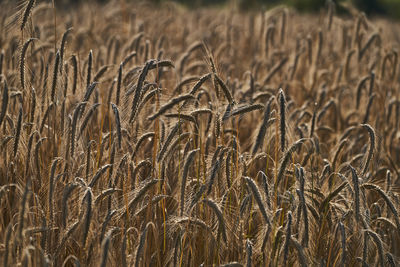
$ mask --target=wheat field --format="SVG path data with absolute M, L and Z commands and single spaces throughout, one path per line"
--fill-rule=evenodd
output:
M 232 5 L 191 10 L 174 3 L 165 3 L 155 6 L 146 2 L 112 1 L 105 4 L 86 2 L 70 7 L 61 7 L 55 2 L 28 0 L 18 6 L 13 2 L 2 2 L 0 13 L 0 265 L 9 266 L 396 266 L 400 264 L 399 172 L 400 158 L 400 90 L 398 52 L 400 40 L 396 23 L 385 19 L 369 19 L 361 12 L 351 9 L 350 15 L 336 16 L 334 4 L 330 4 L 318 14 L 305 15 L 283 6 L 266 10 L 241 12 Z

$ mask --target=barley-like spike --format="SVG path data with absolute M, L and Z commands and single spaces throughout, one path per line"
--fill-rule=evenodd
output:
M 109 250 L 110 243 L 111 241 L 111 237 L 113 229 L 111 229 L 107 234 L 103 241 L 102 239 L 101 246 L 102 250 L 101 255 L 101 262 L 100 266 L 102 267 L 106 267 L 107 265 L 107 261 Z
M 192 199 L 191 203 L 189 207 L 189 210 L 191 210 L 198 202 L 207 188 L 207 186 L 203 184 L 199 189 L 198 192 L 195 193 Z
M 332 171 L 334 172 L 336 169 L 336 163 L 338 158 L 341 151 L 344 147 L 349 142 L 348 139 L 343 139 L 339 144 L 339 145 L 334 155 L 334 157 L 332 163 Z
M 21 31 L 23 31 L 25 26 L 32 11 L 35 3 L 35 0 L 30 0 L 26 6 L 24 13 L 23 11 L 23 16 L 21 21 L 21 25 L 20 27 Z
M 155 60 L 150 60 L 146 62 L 139 76 L 133 101 L 132 105 L 132 109 L 129 121 L 129 123 L 132 123 L 133 119 L 134 119 L 137 111 L 137 107 L 139 103 L 139 101 L 141 97 L 142 91 L 141 93 L 143 84 L 148 72 L 155 62 Z
M 284 155 L 283 159 L 281 162 L 278 173 L 277 180 L 277 184 L 275 185 L 276 189 L 278 187 L 280 182 L 283 177 L 286 167 L 290 160 L 292 153 L 296 151 L 304 142 L 306 139 L 304 138 L 302 139 L 300 139 L 293 144 L 286 152 Z
M 309 235 L 309 227 L 308 214 L 307 205 L 305 201 L 304 193 L 301 190 L 297 189 L 296 188 L 296 193 L 298 194 L 300 201 L 301 209 L 303 214 L 304 226 L 304 231 L 302 240 L 302 244 L 304 247 L 308 247 Z
M 383 244 L 381 239 L 378 235 L 377 233 L 376 233 L 372 230 L 368 229 L 364 229 L 365 232 L 369 234 L 368 235 L 372 237 L 375 243 L 378 250 L 379 260 L 380 266 L 382 267 L 386 266 L 384 264 Z
M 78 188 L 79 185 L 75 183 L 71 183 L 67 185 L 66 185 L 63 191 L 62 198 L 61 212 L 62 212 L 61 218 L 62 218 L 62 225 L 65 229 L 67 223 L 68 217 L 68 199 L 72 193 L 74 189 Z
M 391 174 L 390 170 L 387 170 L 386 177 L 386 193 L 390 192 L 391 186 Z
M 105 218 L 101 228 L 100 238 L 100 242 L 102 242 L 104 239 L 106 229 L 108 224 L 112 218 L 117 212 L 116 210 L 112 210 L 108 212 L 106 218 Z
M 385 254 L 387 259 L 388 264 L 392 267 L 395 267 L 396 265 L 395 261 L 392 254 L 388 252 Z
M 98 83 L 99 82 L 92 82 L 87 88 L 82 102 L 89 101 L 89 99 L 91 95 L 96 87 Z
M 319 207 L 319 210 L 321 213 L 325 211 L 328 207 L 329 202 L 336 196 L 347 186 L 348 182 L 346 181 L 345 181 L 340 185 L 327 196 L 324 199 L 321 203 Z
M 280 89 L 279 92 L 279 96 L 280 114 L 280 133 L 281 149 L 282 153 L 285 149 L 285 139 L 286 131 L 285 112 L 285 102 L 286 102 L 284 93 L 282 89 Z
M 269 208 L 271 209 L 271 202 L 270 198 L 269 189 L 268 179 L 266 175 L 263 171 L 259 171 L 258 174 L 258 175 L 261 174 L 262 179 L 263 189 L 266 201 Z
M 18 149 L 18 148 L 21 132 L 22 125 L 23 113 L 23 109 L 21 104 L 19 111 L 18 117 L 16 130 L 14 140 L 13 152 L 13 156 L 15 159 Z
M 375 39 L 378 39 L 379 42 L 381 38 L 379 34 L 379 33 L 376 32 L 372 34 L 366 43 L 365 46 L 360 49 L 358 55 L 358 59 L 360 62 L 362 58 L 365 53 L 372 44 Z
M 72 30 L 72 28 L 68 28 L 63 34 L 61 43 L 60 52 L 60 62 L 62 65 L 64 61 L 64 57 L 65 47 L 68 35 Z M 62 68 L 60 68 L 60 73 L 62 70 Z
M 356 220 L 360 220 L 360 202 L 359 183 L 359 179 L 355 169 L 351 166 L 350 167 L 352 175 L 352 179 L 354 190 L 354 196 L 355 210 L 355 214 Z
M 287 215 L 288 219 L 287 224 L 286 236 L 284 244 L 283 253 L 283 265 L 286 266 L 287 258 L 288 258 L 289 248 L 289 242 L 291 238 L 291 232 L 292 220 L 292 216 L 291 211 L 288 211 Z
M 263 82 L 264 85 L 268 84 L 271 79 L 275 74 L 276 73 L 287 63 L 288 59 L 288 57 L 286 57 L 284 58 L 276 64 L 275 64 L 271 70 L 264 79 Z
M 191 151 L 190 151 L 187 157 L 186 158 L 185 162 L 182 176 L 181 189 L 181 194 L 180 205 L 181 209 L 180 216 L 183 216 L 184 206 L 184 200 L 186 185 L 186 180 L 189 172 L 189 168 L 193 161 L 197 152 L 199 151 L 199 149 L 195 149 Z
M 98 180 L 107 170 L 108 169 L 113 165 L 111 164 L 107 164 L 103 166 L 96 172 L 96 173 L 93 177 L 89 184 L 88 185 L 89 188 L 93 188 Z
M 259 148 L 263 146 L 265 136 L 267 128 L 267 125 L 270 117 L 271 109 L 271 104 L 274 98 L 275 97 L 271 97 L 268 101 L 265 108 L 263 120 L 258 132 L 256 140 L 252 150 L 252 154 L 255 155 Z
M 95 75 L 93 79 L 94 82 L 99 82 L 101 77 L 105 74 L 109 67 L 108 65 L 104 66 L 95 74 Z
M 82 247 L 85 247 L 86 242 L 89 231 L 90 226 L 91 222 L 92 214 L 92 200 L 93 196 L 92 191 L 90 188 L 88 188 L 82 201 L 83 202 L 87 201 L 86 202 L 86 212 L 85 214 L 83 227 L 84 227 L 82 238 Z
M 227 183 L 227 187 L 228 189 L 231 188 L 231 173 L 232 155 L 233 151 L 228 152 L 227 154 L 225 166 L 225 174 Z
M 157 158 L 157 162 L 161 162 L 160 161 L 163 157 L 174 136 L 177 134 L 182 122 L 180 121 L 178 121 L 172 129 L 166 139 L 166 140 L 163 145 L 159 153 Z
M 53 212 L 54 214 L 53 206 L 54 198 L 53 200 L 54 186 L 54 182 L 55 172 L 57 167 L 57 163 L 63 158 L 57 157 L 52 162 L 50 174 L 49 179 L 49 186 L 48 203 L 49 219 L 49 223 L 51 227 L 53 223 Z
M 88 58 L 87 72 L 86 87 L 88 88 L 91 82 L 92 63 L 93 61 L 93 54 L 92 50 L 90 50 Z
M 36 170 L 36 174 L 39 179 L 41 178 L 40 173 L 40 166 L 39 155 L 39 151 L 40 145 L 41 145 L 43 141 L 47 139 L 47 137 L 42 137 L 44 138 L 39 139 L 36 144 L 35 147 L 34 152 L 35 160 Z
M 43 116 L 42 121 L 40 125 L 40 127 L 39 132 L 42 133 L 45 123 L 46 122 L 51 110 L 52 110 L 54 106 L 54 102 L 51 102 L 49 106 L 47 108 Z
M 194 98 L 194 96 L 190 94 L 184 94 L 186 95 L 181 95 L 177 97 L 173 98 L 164 105 L 154 114 L 148 117 L 148 120 L 152 121 L 158 117 L 163 114 L 174 106 L 183 101 Z
M 367 130 L 369 135 L 370 143 L 368 154 L 364 166 L 362 173 L 362 175 L 365 175 L 366 171 L 368 170 L 369 164 L 372 158 L 375 148 L 375 139 L 376 141 L 375 135 L 376 137 L 374 129 L 368 124 L 362 124 L 361 126 Z
M 27 154 L 25 166 L 25 176 L 28 176 L 28 173 L 30 165 L 31 156 L 31 152 L 34 136 L 38 134 L 39 133 L 35 130 L 30 136 L 28 141 L 27 150 Z
M 132 58 L 137 56 L 137 53 L 136 52 L 132 52 L 132 53 L 125 57 L 121 63 L 122 68 L 123 67 L 128 63 L 129 63 L 129 60 L 130 62 Z
M 34 88 L 32 86 L 31 91 L 31 97 L 32 97 L 30 110 L 30 114 L 29 121 L 30 123 L 34 123 L 34 119 L 36 106 L 36 92 Z
M 378 186 L 374 184 L 369 183 L 365 183 L 361 186 L 364 188 L 376 191 L 385 201 L 387 205 L 393 213 L 397 228 L 400 234 L 400 223 L 399 214 L 396 208 L 393 203 L 390 199 L 388 195 Z
M 308 266 L 304 251 L 304 250 L 302 246 L 294 237 L 290 237 L 290 244 L 294 246 L 298 253 L 298 257 L 300 265 L 300 266 L 304 267 Z
M 78 67 L 77 60 L 75 55 L 72 55 L 71 59 L 73 68 L 73 83 L 72 92 L 74 96 L 76 91 L 77 85 L 78 71 Z
M 121 148 L 122 141 L 121 126 L 120 117 L 118 109 L 116 105 L 111 103 L 113 111 L 115 116 L 115 119 L 117 128 L 118 146 L 120 150 Z
M 77 121 L 78 121 L 81 110 L 81 108 L 87 104 L 87 102 L 82 102 L 78 104 L 74 111 L 71 127 L 70 141 L 71 143 L 70 149 L 71 153 L 71 157 L 72 159 L 74 158 L 75 142 L 75 133 L 77 126 Z
M 226 85 L 217 74 L 214 74 L 214 76 L 216 80 L 220 86 L 222 90 L 223 91 L 225 96 L 229 103 L 229 104 L 234 105 L 235 103 L 235 102 L 232 95 L 230 91 Z
M 81 124 L 80 131 L 79 129 L 79 134 L 77 138 L 79 140 L 80 137 L 86 128 L 92 116 L 93 116 L 97 109 L 100 104 L 101 103 L 96 103 L 92 105 L 92 106 L 87 113 Z
M 244 106 L 238 108 L 231 111 L 230 116 L 230 117 L 234 117 L 235 116 L 244 114 L 252 111 L 259 110 L 264 108 L 264 105 L 260 104 L 252 104 Z
M 121 62 L 118 72 L 117 84 L 116 95 L 116 104 L 118 107 L 120 100 L 120 93 L 122 81 L 122 74 L 123 66 Z
M 159 179 L 152 179 L 144 185 L 143 186 L 137 193 L 133 199 L 128 203 L 128 209 L 132 209 L 134 206 L 147 191 L 154 185 L 160 181 Z M 125 212 L 126 214 L 126 211 Z
M 153 138 L 155 134 L 154 132 L 148 132 L 139 137 L 139 138 L 133 150 L 132 157 L 131 155 L 131 159 L 132 161 L 135 157 L 142 143 L 147 139 Z
M 356 97 L 356 108 L 357 110 L 360 106 L 361 96 L 361 91 L 365 86 L 365 85 L 370 78 L 371 80 L 371 76 L 368 75 L 363 78 L 358 82 L 356 92 L 357 92 Z
M 22 241 L 22 234 L 24 227 L 24 219 L 25 215 L 26 205 L 28 201 L 28 196 L 30 192 L 31 183 L 31 179 L 27 179 L 24 192 L 21 200 L 21 204 L 19 216 L 18 235 L 19 240 Z
M 244 177 L 244 178 L 247 182 L 250 188 L 262 215 L 263 215 L 266 224 L 270 225 L 270 219 L 269 219 L 264 205 L 258 187 L 252 178 L 248 177 Z
M 136 252 L 135 263 L 135 267 L 139 267 L 140 261 L 143 256 L 143 252 L 146 239 L 146 234 L 148 230 L 150 223 L 148 223 L 144 228 L 140 236 L 139 244 L 137 249 Z
M 25 58 L 26 52 L 30 43 L 37 39 L 35 38 L 31 38 L 27 41 L 25 42 L 22 48 L 20 58 L 20 79 L 22 90 L 23 91 L 25 91 Z
M 56 88 L 57 84 L 58 70 L 60 63 L 60 51 L 58 50 L 56 54 L 55 62 L 54 64 L 53 77 L 51 91 L 51 101 L 54 102 Z
M 213 200 L 209 199 L 204 199 L 202 202 L 208 205 L 214 212 L 219 222 L 219 231 L 221 231 L 223 239 L 226 244 L 227 241 L 226 228 L 223 215 L 222 212 L 218 206 Z
M 190 92 L 190 94 L 195 95 L 197 92 L 205 82 L 211 78 L 212 74 L 213 73 L 210 73 L 206 74 L 201 77 L 200 77 L 199 81 L 195 84 Z
M 220 166 L 220 160 L 215 160 L 217 161 L 213 161 L 213 164 L 211 169 L 210 176 L 208 180 L 207 188 L 207 192 L 206 195 L 209 195 L 211 193 L 213 184 L 219 170 Z
M 373 94 L 369 97 L 368 105 L 367 103 L 365 115 L 363 120 L 363 124 L 366 124 L 367 123 L 369 119 L 370 111 L 373 101 L 376 95 L 375 93 Z
M 8 88 L 7 83 L 8 82 L 4 81 L 4 86 L 3 90 L 2 103 L 0 117 L 0 127 L 6 115 L 7 111 L 9 95 L 8 94 Z

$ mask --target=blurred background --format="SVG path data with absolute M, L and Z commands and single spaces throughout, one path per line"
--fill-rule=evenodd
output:
M 274 6 L 284 4 L 293 7 L 302 12 L 318 12 L 320 9 L 325 7 L 328 1 L 335 2 L 337 14 L 344 14 L 354 8 L 364 11 L 369 16 L 382 16 L 396 19 L 400 19 L 400 0 L 119 0 L 122 1 L 140 1 L 151 2 L 155 4 L 160 4 L 169 1 L 177 2 L 190 8 L 195 8 L 203 6 L 217 6 L 234 5 L 244 11 L 249 10 L 258 10 L 267 9 Z M 66 4 L 86 2 L 89 0 L 56 0 L 56 3 Z M 110 0 L 90 0 L 88 1 L 107 2 Z

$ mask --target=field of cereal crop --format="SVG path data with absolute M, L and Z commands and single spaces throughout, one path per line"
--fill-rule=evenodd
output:
M 397 23 L 383 19 L 372 20 L 354 9 L 351 16 L 338 16 L 332 3 L 318 14 L 305 15 L 283 6 L 261 11 L 240 12 L 232 6 L 194 9 L 188 9 L 175 3 L 162 3 L 156 6 L 146 2 L 112 1 L 106 3 L 84 2 L 68 8 L 58 6 L 55 2 L 28 0 L 17 7 L 13 1 L 1 3 L 0 15 L 0 264 L 7 266 L 377 266 L 398 266 L 400 262 L 400 87 L 398 54 L 400 38 Z

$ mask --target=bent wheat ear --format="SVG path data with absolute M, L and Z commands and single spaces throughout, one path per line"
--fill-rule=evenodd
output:
M 71 153 L 71 157 L 72 159 L 74 158 L 75 146 L 75 134 L 77 126 L 77 122 L 79 118 L 81 112 L 81 108 L 87 104 L 87 102 L 82 102 L 78 104 L 74 111 L 71 128 L 70 140 L 71 144 L 70 149 Z
M 352 175 L 352 179 L 354 190 L 354 194 L 355 212 L 356 220 L 359 220 L 360 218 L 360 204 L 359 185 L 359 179 L 355 169 L 351 166 L 350 167 Z
M 289 242 L 291 238 L 291 232 L 292 220 L 292 216 L 291 211 L 288 211 L 287 215 L 288 219 L 287 224 L 286 236 L 283 250 L 284 255 L 282 256 L 284 257 L 283 261 L 283 265 L 285 266 L 287 261 L 289 250 Z
M 217 74 L 214 74 L 214 76 L 216 80 L 222 89 L 223 92 L 225 96 L 229 103 L 230 104 L 234 105 L 235 103 L 235 102 L 232 95 L 230 91 L 226 85 Z
M 21 24 L 20 28 L 22 32 L 23 31 L 25 26 L 32 11 L 35 3 L 35 0 L 30 0 L 26 6 L 25 11 L 24 10 Z
M 382 241 L 378 234 L 371 230 L 367 229 L 363 230 L 370 236 L 371 236 L 374 241 L 375 244 L 378 250 L 379 260 L 380 266 L 382 267 L 386 266 L 384 264 L 383 247 Z
M 102 267 L 106 267 L 107 265 L 107 260 L 109 251 L 109 247 L 111 239 L 112 231 L 114 230 L 110 230 L 107 234 L 103 241 L 102 242 L 101 246 L 102 248 L 101 258 L 101 262 L 100 266 Z
M 74 28 L 68 28 L 63 34 L 61 43 L 60 54 L 60 63 L 63 64 L 64 60 L 64 55 L 65 49 L 67 38 L 69 34 L 72 30 Z M 60 73 L 62 70 L 62 68 L 60 68 Z
M 92 50 L 90 50 L 88 58 L 87 75 L 86 87 L 90 87 L 89 86 L 91 82 L 92 63 L 93 61 L 93 54 Z
M 120 97 L 120 93 L 122 81 L 122 75 L 123 65 L 121 62 L 118 72 L 117 84 L 116 93 L 116 103 L 117 107 L 119 105 Z
M 79 132 L 78 139 L 79 139 L 82 134 L 83 133 L 91 118 L 96 111 L 100 103 L 95 103 L 89 110 L 86 115 L 81 125 Z
M 223 233 L 222 234 L 222 237 L 225 243 L 227 242 L 226 227 L 224 219 L 222 212 L 216 203 L 212 200 L 208 199 L 204 199 L 203 202 L 204 203 L 208 205 L 214 212 L 216 215 L 219 222 L 219 232 Z
M 72 55 L 71 59 L 73 68 L 73 83 L 72 92 L 74 96 L 76 91 L 77 85 L 78 71 L 78 67 L 77 60 L 75 55 Z
M 268 123 L 270 117 L 271 109 L 271 104 L 274 98 L 275 97 L 271 97 L 267 103 L 264 113 L 264 115 L 262 123 L 258 132 L 258 134 L 252 150 L 252 154 L 254 155 L 260 147 L 264 146 L 263 145 L 266 132 Z
M 187 157 L 185 162 L 182 176 L 181 189 L 181 204 L 180 202 L 181 209 L 180 216 L 183 216 L 184 204 L 184 200 L 186 184 L 186 180 L 189 172 L 189 168 L 193 161 L 197 152 L 199 151 L 199 149 L 195 149 L 195 150 L 190 151 Z
M 161 115 L 165 113 L 165 112 L 181 102 L 189 99 L 193 99 L 194 97 L 194 96 L 190 94 L 185 94 L 187 95 L 183 95 L 173 98 L 167 103 L 161 107 L 159 111 L 147 118 L 151 121 L 152 121 Z
M 139 267 L 140 261 L 143 255 L 143 252 L 146 239 L 146 234 L 148 230 L 149 224 L 147 224 L 144 228 L 140 236 L 140 239 L 138 247 L 136 251 L 135 267 Z
M 57 84 L 58 70 L 60 63 L 60 51 L 58 50 L 56 54 L 55 62 L 54 64 L 53 77 L 51 91 L 51 101 L 54 102 L 56 88 Z
M 8 82 L 4 81 L 4 85 L 2 99 L 2 103 L 0 117 L 0 127 L 6 115 L 7 111 L 9 95 L 8 94 L 8 88 L 7 83 Z
M 120 150 L 121 148 L 122 141 L 121 126 L 120 117 L 118 109 L 116 105 L 111 103 L 113 111 L 115 116 L 115 119 L 117 128 L 118 146 Z
M 90 188 L 88 188 L 82 202 L 86 202 L 86 211 L 85 216 L 83 219 L 83 229 L 84 227 L 82 238 L 82 246 L 85 247 L 86 242 L 88 235 L 91 222 L 92 214 L 92 200 L 93 196 L 92 192 Z
M 366 175 L 365 174 L 368 169 L 368 167 L 373 155 L 373 151 L 375 150 L 375 132 L 372 127 L 368 124 L 362 124 L 361 126 L 367 130 L 369 134 L 370 144 L 368 153 L 367 158 L 365 162 L 364 167 L 362 173 L 362 175 Z
M 376 191 L 385 201 L 387 205 L 393 213 L 397 228 L 400 234 L 400 223 L 399 214 L 395 206 L 386 193 L 378 186 L 374 184 L 368 183 L 366 183 L 362 185 L 362 187 L 367 189 Z
M 286 102 L 284 93 L 282 89 L 280 89 L 279 92 L 279 97 L 280 115 L 280 133 L 281 149 L 282 153 L 285 149 L 285 139 L 286 131 L 285 112 L 285 102 Z
M 270 225 L 270 221 L 267 214 L 265 207 L 261 198 L 261 196 L 258 187 L 255 183 L 252 178 L 248 177 L 244 177 L 244 178 L 247 182 L 250 188 L 258 206 L 262 215 L 263 215 L 266 224 Z
M 137 110 L 138 104 L 139 106 L 139 101 L 141 97 L 143 84 L 148 72 L 155 62 L 153 59 L 146 62 L 139 76 L 133 101 L 132 106 L 131 114 L 129 119 L 129 123 L 132 123 L 133 119 L 134 120 Z
M 17 122 L 17 126 L 14 139 L 13 155 L 14 159 L 16 155 L 17 154 L 19 142 L 21 134 L 22 122 L 23 113 L 22 104 L 19 110 L 18 118 Z
M 22 48 L 20 58 L 20 79 L 22 90 L 25 91 L 25 58 L 26 52 L 30 43 L 37 39 L 35 38 L 31 38 L 26 42 L 25 42 Z
M 300 139 L 293 144 L 286 152 L 280 165 L 279 170 L 277 177 L 277 181 L 275 186 L 278 187 L 281 180 L 282 179 L 288 163 L 289 163 L 291 157 L 293 152 L 294 152 L 305 142 L 306 138 L 302 138 L 304 139 Z

